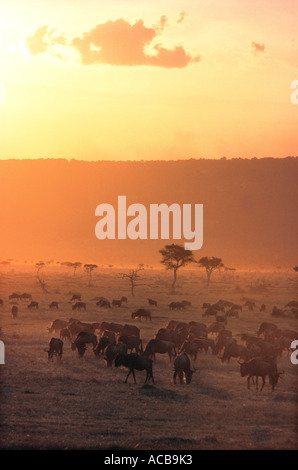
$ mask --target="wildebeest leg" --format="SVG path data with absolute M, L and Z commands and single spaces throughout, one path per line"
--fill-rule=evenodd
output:
M 250 388 L 250 380 L 251 376 L 249 376 L 247 380 L 248 388 L 249 390 Z
M 177 372 L 176 369 L 173 375 L 173 380 L 174 384 L 176 384 L 176 380 Z
M 128 374 L 127 375 L 126 379 L 124 383 L 127 383 L 128 378 L 133 371 L 134 370 L 129 370 Z
M 180 384 L 183 384 L 183 372 L 179 372 L 179 376 Z
M 262 383 L 263 381 L 262 386 L 260 390 L 261 392 L 265 384 L 265 376 L 262 377 Z

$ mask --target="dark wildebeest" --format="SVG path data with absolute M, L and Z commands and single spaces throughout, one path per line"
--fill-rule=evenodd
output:
M 12 317 L 15 318 L 17 317 L 18 313 L 18 307 L 14 305 L 13 304 L 11 311 Z
M 274 306 L 271 313 L 272 316 L 281 317 L 285 317 L 286 315 L 286 313 L 281 309 L 279 309 L 275 306 Z
M 273 323 L 267 322 L 262 322 L 260 326 L 257 334 L 259 337 L 262 333 L 264 336 L 265 331 L 275 329 L 277 329 L 277 325 Z
M 79 302 L 81 301 L 77 302 L 72 306 L 72 310 L 80 310 L 82 309 L 86 310 L 86 303 L 84 302 Z
M 51 338 L 51 339 L 49 342 L 49 347 L 48 351 L 46 348 L 45 350 L 48 354 L 48 358 L 49 360 L 53 358 L 54 355 L 58 356 L 60 360 L 62 358 L 63 348 L 63 342 L 61 339 L 55 338 Z
M 140 329 L 137 327 L 133 325 L 131 325 L 125 324 L 121 329 L 119 332 L 120 335 L 136 336 L 136 337 L 140 338 Z
M 231 309 L 226 312 L 227 317 L 230 317 L 239 318 L 239 313 L 237 309 Z
M 209 333 L 213 334 L 218 334 L 220 331 L 225 329 L 225 327 L 224 323 L 220 322 L 215 322 L 209 325 L 208 326 L 206 330 L 208 335 Z
M 28 304 L 27 308 L 32 309 L 34 308 L 37 309 L 39 308 L 39 306 L 38 302 L 34 301 L 31 301 L 29 305 Z
M 112 300 L 112 306 L 114 306 L 121 307 L 122 301 L 120 300 Z
M 148 298 L 148 301 L 149 305 L 153 306 L 157 306 L 157 301 L 152 299 Z
M 72 302 L 73 301 L 81 301 L 81 295 L 79 294 L 73 294 L 73 295 L 70 301 Z
M 62 340 L 66 340 L 67 339 L 71 340 L 71 336 L 70 332 L 68 328 L 62 328 L 60 331 L 60 337 Z
M 107 322 L 103 321 L 97 329 L 101 332 L 110 331 L 111 331 L 117 334 L 123 329 L 123 326 L 124 325 L 111 322 Z
M 245 361 L 249 359 L 249 353 L 248 349 L 244 346 L 236 344 L 237 343 L 233 343 L 226 346 L 225 346 L 222 358 L 221 359 L 222 363 L 226 361 L 230 362 L 231 357 L 238 358 L 239 358 Z
M 20 295 L 20 299 L 23 300 L 32 300 L 32 295 L 28 293 L 24 293 Z
M 129 354 L 118 354 L 115 360 L 115 367 L 123 366 L 129 369 L 125 382 L 126 383 L 130 374 L 132 374 L 136 384 L 136 380 L 134 370 L 143 371 L 141 370 L 146 370 L 146 376 L 145 383 L 151 379 L 154 384 L 154 381 L 152 367 L 153 362 L 150 358 L 139 355 L 135 353 Z
M 112 367 L 113 362 L 118 354 L 127 354 L 127 348 L 126 344 L 109 344 L 104 350 L 104 359 L 107 363 L 107 367 Z
M 288 302 L 285 306 L 285 308 L 292 308 L 290 307 L 298 308 L 298 301 L 292 301 Z
M 14 294 L 9 295 L 9 300 L 19 300 L 21 297 L 21 295 L 16 293 L 12 293 Z
M 176 357 L 174 361 L 174 369 L 173 382 L 176 383 L 176 379 L 177 375 L 178 375 L 180 382 L 180 384 L 183 384 L 183 376 L 185 376 L 186 383 L 188 384 L 191 382 L 192 376 L 195 371 L 191 369 L 190 365 L 190 361 L 188 356 L 185 352 L 176 356 Z
M 119 336 L 118 339 L 117 344 L 121 343 L 126 345 L 128 350 L 132 351 L 135 350 L 137 354 L 138 352 L 143 353 L 143 351 L 142 340 L 139 338 L 135 336 L 123 335 L 123 334 Z
M 95 348 L 97 344 L 97 338 L 95 334 L 93 333 L 82 331 L 77 335 L 77 338 L 75 339 L 81 338 L 84 340 L 85 344 L 91 343 L 93 346 L 93 348 Z M 74 344 L 73 342 L 72 344 Z
M 172 310 L 184 310 L 185 308 L 185 307 L 182 302 L 171 302 L 169 305 L 169 309 Z
M 111 308 L 111 306 L 110 302 L 106 299 L 100 299 L 97 303 L 96 301 L 96 306 L 99 306 L 105 308 Z
M 179 351 L 179 353 L 183 353 L 184 352 L 189 356 L 195 361 L 197 359 L 197 355 L 199 350 L 199 343 L 198 345 L 197 341 L 190 341 L 186 340 L 181 347 Z
M 192 305 L 190 301 L 184 300 L 181 302 L 184 307 L 191 307 Z
M 126 296 L 122 296 L 120 300 L 121 300 L 122 303 L 127 303 L 127 297 Z
M 131 317 L 133 319 L 139 318 L 141 320 L 143 316 L 146 320 L 152 320 L 151 316 L 151 312 L 148 310 L 140 308 L 141 309 L 135 310 L 137 311 L 132 312 Z
M 275 387 L 277 383 L 279 378 L 282 373 L 277 371 L 276 362 L 275 358 L 267 357 L 260 357 L 258 358 L 254 358 L 247 362 L 241 363 L 239 361 L 240 367 L 240 372 L 242 377 L 248 376 L 247 380 L 248 388 L 250 388 L 250 380 L 252 377 L 256 377 L 256 389 L 258 389 L 258 377 L 262 377 L 262 381 L 261 392 L 265 384 L 265 379 L 268 374 L 272 389 L 273 392 Z
M 171 362 L 172 357 L 176 357 L 176 352 L 174 343 L 173 342 L 155 339 L 151 339 L 147 344 L 144 352 L 143 355 L 154 359 L 154 364 L 156 361 L 156 353 L 163 354 L 168 353 Z
M 253 311 L 253 310 L 255 307 L 255 302 L 250 300 L 247 300 L 244 304 L 243 306 L 246 307 L 244 306 L 248 307 L 249 311 Z
M 106 348 L 110 345 L 115 345 L 116 343 L 116 342 L 115 338 L 110 337 L 106 336 L 102 336 L 99 340 L 97 346 L 93 351 L 94 351 L 95 356 L 100 356 L 98 355 L 102 352 L 103 353 Z
M 207 354 L 209 347 L 214 355 L 215 353 L 215 342 L 213 339 L 207 338 L 197 338 L 193 340 L 198 346 L 199 351 L 205 350 L 205 354 Z
M 78 337 L 72 344 L 72 350 L 73 350 L 77 349 L 79 357 L 83 357 L 84 354 L 86 350 L 87 349 L 86 344 L 84 339 L 80 337 Z
M 266 305 L 263 303 L 260 308 L 260 312 L 265 312 L 266 308 Z
M 62 330 L 60 329 L 66 328 L 68 325 L 68 321 L 57 319 L 51 323 L 50 329 L 49 327 L 48 329 L 49 333 L 56 332 L 56 331 L 58 332 Z
M 51 310 L 54 309 L 58 310 L 58 302 L 53 301 L 49 306 L 49 307 Z

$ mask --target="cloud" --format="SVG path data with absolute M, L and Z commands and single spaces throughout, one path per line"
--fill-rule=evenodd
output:
M 188 15 L 185 11 L 181 11 L 179 15 L 179 17 L 177 21 L 178 24 L 183 22 L 186 16 L 188 16 Z
M 46 25 L 37 29 L 35 33 L 26 38 L 26 44 L 32 55 L 35 55 L 47 52 L 54 56 L 53 46 L 60 45 L 69 47 L 70 45 L 79 55 L 80 61 L 82 65 L 101 64 L 106 64 L 118 66 L 138 66 L 145 65 L 169 68 L 180 68 L 185 67 L 190 63 L 199 61 L 201 57 L 191 55 L 180 45 L 171 49 L 164 47 L 161 43 L 156 43 L 156 39 L 164 30 L 168 24 L 168 19 L 163 14 L 157 24 L 150 27 L 146 27 L 143 21 L 139 20 L 132 24 L 123 19 L 111 20 L 98 25 L 67 43 L 63 35 L 54 34 L 56 30 L 50 28 Z M 55 55 L 57 58 L 57 51 Z
M 65 45 L 66 43 L 65 37 L 62 35 L 56 36 L 54 35 L 56 28 L 50 29 L 48 25 L 45 25 L 38 28 L 33 35 L 26 36 L 26 44 L 29 50 L 32 55 L 36 55 L 44 53 L 50 50 L 51 47 L 55 45 Z
M 265 51 L 265 44 L 260 44 L 256 42 L 252 42 L 251 45 L 253 49 L 253 51 L 254 53 L 263 52 Z

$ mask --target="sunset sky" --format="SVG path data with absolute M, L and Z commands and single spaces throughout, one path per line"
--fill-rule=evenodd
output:
M 139 160 L 238 157 L 282 157 L 298 154 L 298 106 L 291 103 L 291 83 L 298 78 L 298 6 L 296 0 L 161 0 L 154 2 L 147 0 L 115 0 L 111 1 L 89 0 L 0 0 L 0 158 L 73 158 L 83 160 Z

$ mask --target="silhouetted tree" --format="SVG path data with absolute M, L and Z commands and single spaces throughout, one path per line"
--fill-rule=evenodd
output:
M 174 277 L 172 285 L 172 291 L 174 291 L 177 278 L 177 271 L 181 268 L 194 261 L 193 254 L 191 250 L 186 250 L 183 246 L 175 244 L 170 245 L 166 245 L 163 249 L 159 250 L 162 256 L 161 263 L 165 266 L 167 270 L 173 270 Z
M 142 267 L 131 271 L 128 273 L 119 273 L 120 277 L 123 279 L 128 279 L 130 283 L 131 291 L 131 295 L 134 296 L 134 288 L 142 284 L 137 284 L 138 279 L 140 279 L 139 272 L 140 271 L 145 270 Z
M 211 257 L 201 257 L 197 263 L 199 267 L 201 267 L 205 268 L 207 276 L 207 285 L 209 286 L 211 276 L 212 272 L 216 269 L 219 269 L 224 267 L 224 265 L 221 258 Z
M 94 264 L 85 264 L 84 267 L 85 271 L 89 274 L 89 281 L 88 285 L 90 286 L 92 281 L 92 273 L 94 270 L 94 269 L 98 268 L 98 266 Z

